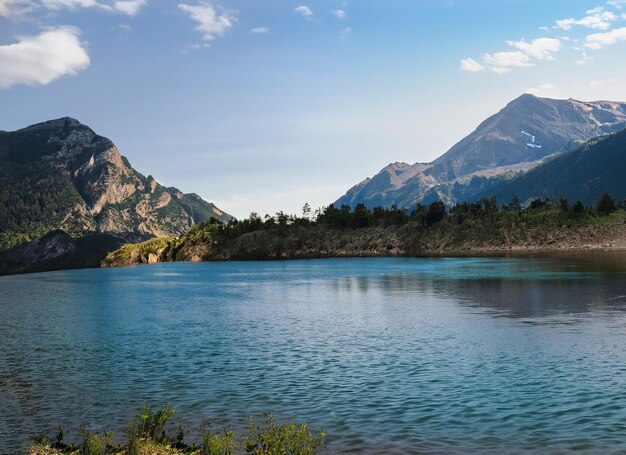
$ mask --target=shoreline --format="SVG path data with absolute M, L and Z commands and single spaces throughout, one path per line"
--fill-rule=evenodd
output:
M 549 249 L 518 249 L 506 250 L 483 249 L 479 250 L 458 250 L 442 252 L 433 252 L 415 255 L 411 254 L 366 254 L 344 255 L 318 255 L 287 257 L 259 258 L 241 258 L 194 260 L 182 260 L 111 265 L 105 265 L 91 268 L 120 268 L 150 266 L 162 264 L 180 264 L 191 263 L 195 264 L 206 263 L 220 263 L 277 262 L 323 260 L 352 259 L 438 259 L 505 258 L 528 259 L 536 258 L 541 259 L 588 259 L 592 258 L 605 259 L 622 259 L 626 262 L 626 249 L 613 250 L 599 249 L 569 249 L 565 250 Z
M 6 275 L 86 268 L 115 267 L 168 262 L 262 261 L 342 258 L 404 257 L 409 258 L 525 257 L 558 257 L 583 258 L 596 257 L 606 259 L 626 255 L 626 212 L 621 212 L 610 218 L 592 218 L 590 223 L 529 226 L 522 223 L 515 225 L 494 225 L 482 220 L 480 225 L 443 223 L 426 228 L 415 222 L 399 225 L 356 228 L 337 228 L 321 224 L 297 225 L 259 229 L 234 236 L 229 235 L 210 225 L 182 238 L 155 238 L 136 244 L 126 244 L 113 251 L 103 244 L 85 239 L 74 239 L 62 232 L 54 232 L 28 244 L 0 254 L 0 275 Z
M 179 259 L 166 261 L 144 261 L 128 263 L 101 264 L 83 267 L 74 267 L 58 268 L 50 270 L 18 271 L 14 273 L 7 273 L 0 276 L 12 276 L 60 271 L 106 268 L 120 268 L 153 265 L 167 263 L 188 263 L 253 262 L 271 262 L 343 259 L 397 258 L 416 259 L 443 259 L 466 258 L 507 258 L 526 259 L 537 258 L 541 259 L 606 260 L 626 263 L 626 246 L 613 246 L 588 244 L 581 246 L 551 247 L 540 246 L 532 247 L 513 246 L 506 248 L 482 247 L 475 247 L 425 251 L 418 253 L 409 253 L 401 251 L 378 253 L 374 253 L 370 251 L 346 252 L 311 252 L 297 251 L 289 255 L 266 257 L 215 257 L 198 260 L 198 258 L 183 260 Z
M 414 222 L 399 226 L 352 228 L 340 229 L 317 224 L 305 226 L 290 225 L 280 228 L 260 229 L 234 236 L 209 231 L 165 242 L 154 240 L 134 245 L 127 245 L 111 254 L 102 262 L 103 266 L 118 266 L 165 262 L 202 262 L 288 260 L 309 259 L 389 257 L 514 257 L 612 255 L 626 253 L 626 216 L 621 216 L 592 224 L 536 226 L 490 226 L 483 224 L 478 228 L 463 225 L 459 228 L 449 223 L 441 223 L 427 229 Z

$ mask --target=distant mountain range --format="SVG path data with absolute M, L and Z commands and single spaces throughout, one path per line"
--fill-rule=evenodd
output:
M 473 132 L 432 163 L 392 163 L 373 177 L 366 179 L 352 188 L 334 204 L 354 206 L 360 202 L 369 207 L 395 205 L 411 209 L 417 202 L 426 203 L 440 199 L 449 204 L 464 200 L 474 200 L 490 192 L 504 201 L 512 191 L 517 191 L 519 197 L 554 196 L 559 193 L 586 200 L 597 197 L 596 191 L 609 190 L 608 180 L 588 172 L 595 167 L 580 168 L 586 160 L 570 163 L 569 178 L 560 177 L 563 163 L 554 165 L 557 156 L 577 149 L 586 142 L 604 135 L 621 131 L 626 127 L 626 103 L 602 101 L 590 102 L 546 99 L 526 94 L 510 103 L 498 113 L 487 119 Z M 626 160 L 626 149 L 609 154 L 614 161 L 604 163 L 621 170 Z M 542 175 L 541 188 L 528 186 L 532 175 Z M 619 142 L 611 140 L 598 148 L 586 147 L 597 151 Z M 534 173 L 522 180 L 527 171 L 544 168 L 541 174 Z M 597 159 L 606 160 L 593 152 Z M 584 173 L 586 181 L 580 180 Z M 589 184 L 595 178 L 596 184 Z M 626 189 L 626 183 L 619 187 Z
M 226 221 L 231 216 L 194 194 L 185 194 L 175 188 L 164 187 L 151 176 L 146 177 L 135 170 L 109 139 L 98 135 L 91 129 L 74 119 L 67 117 L 38 124 L 13 132 L 0 132 L 0 249 L 10 247 L 43 235 L 58 228 L 73 235 L 88 232 L 113 233 L 130 240 L 154 236 L 181 236 L 193 225 L 213 217 Z

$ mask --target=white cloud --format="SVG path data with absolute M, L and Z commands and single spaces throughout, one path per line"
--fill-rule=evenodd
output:
M 19 36 L 16 43 L 0 46 L 0 87 L 5 89 L 18 84 L 24 84 L 34 86 L 45 85 L 63 76 L 72 76 L 90 66 L 90 60 L 84 45 L 80 42 L 78 29 L 71 27 L 59 27 L 59 28 L 47 30 L 36 36 Z
M 352 32 L 352 28 L 348 27 L 342 30 L 340 34 L 340 39 L 343 40 Z
M 65 8 L 72 9 L 81 8 L 85 8 L 98 7 L 109 10 L 113 9 L 108 5 L 101 4 L 96 0 L 42 0 L 43 6 L 49 9 L 54 10 L 59 10 Z
M 522 40 L 516 41 L 510 40 L 505 42 L 515 50 L 509 50 L 492 53 L 485 53 L 482 58 L 482 63 L 471 58 L 461 59 L 460 69 L 464 71 L 473 72 L 477 72 L 488 71 L 499 74 L 504 74 L 510 72 L 515 68 L 535 67 L 533 60 L 554 61 L 553 54 L 557 53 L 562 47 L 562 40 L 555 38 L 544 38 L 535 39 L 529 42 Z
M 621 9 L 623 5 L 626 5 L 626 0 L 610 0 L 606 3 L 618 9 Z
M 530 67 L 535 66 L 530 61 L 530 57 L 525 53 L 521 51 L 504 51 L 491 54 L 485 54 L 483 57 L 483 62 L 489 66 L 489 70 L 498 74 L 503 74 L 512 71 L 513 68 Z
M 115 1 L 113 6 L 116 11 L 132 16 L 137 14 L 142 7 L 146 5 L 146 0 L 119 0 Z
M 480 72 L 485 71 L 485 67 L 473 59 L 472 58 L 462 59 L 461 62 L 460 69 L 464 71 L 473 72 Z
M 575 25 L 579 25 L 588 28 L 602 30 L 608 30 L 611 26 L 611 22 L 617 20 L 617 16 L 613 13 L 609 11 L 605 11 L 602 7 L 597 7 L 586 12 L 586 16 L 580 19 L 569 18 L 558 20 L 556 22 L 555 28 L 559 28 L 565 30 L 569 30 Z
M 249 31 L 253 34 L 266 34 L 268 33 L 270 29 L 267 27 L 264 26 L 260 27 L 256 27 L 250 30 L 252 31 Z
M 586 38 L 586 42 L 585 47 L 596 50 L 601 49 L 604 47 L 615 44 L 622 41 L 626 41 L 626 26 L 621 28 L 612 30 L 608 32 L 604 33 L 599 33 L 588 35 Z
M 308 17 L 312 17 L 314 14 L 312 10 L 307 6 L 303 5 L 300 5 L 294 9 L 295 12 L 302 15 L 303 16 Z
M 337 9 L 332 11 L 332 14 L 339 19 L 344 19 L 347 17 L 347 13 L 345 10 L 339 9 Z
M 189 15 L 192 20 L 198 23 L 195 29 L 203 34 L 202 40 L 206 41 L 210 41 L 225 34 L 234 24 L 237 20 L 235 17 L 227 13 L 218 14 L 215 8 L 209 2 L 203 2 L 197 5 L 178 4 L 178 7 Z
M 138 13 L 141 8 L 147 4 L 147 0 L 117 0 L 110 2 L 105 2 L 98 0 L 42 0 L 42 5 L 46 8 L 55 11 L 60 10 L 65 8 L 73 10 L 80 8 L 97 8 L 111 12 L 114 12 L 133 16 Z
M 30 0 L 0 0 L 0 17 L 4 17 L 12 19 L 18 18 L 32 11 L 37 6 Z
M 541 60 L 553 60 L 554 58 L 552 54 L 558 52 L 561 47 L 561 40 L 554 38 L 539 38 L 529 42 L 529 43 L 523 40 L 517 41 L 507 41 L 507 44 L 514 48 L 524 52 L 527 56 Z

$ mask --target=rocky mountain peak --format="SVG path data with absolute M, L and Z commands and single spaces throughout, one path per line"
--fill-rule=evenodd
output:
M 163 236 L 178 236 L 184 234 L 193 224 L 207 220 L 212 216 L 225 220 L 231 217 L 199 197 L 188 197 L 178 190 L 165 188 L 151 176 L 147 178 L 133 169 L 111 140 L 97 134 L 89 127 L 69 117 L 39 123 L 13 132 L 0 134 L 0 206 L 9 207 L 10 214 L 6 214 L 7 221 L 0 220 L 0 231 L 9 230 L 19 233 L 31 231 L 33 225 L 77 231 L 87 229 L 105 232 Z M 39 199 L 33 209 L 33 216 L 22 216 L 19 208 L 34 205 L 33 196 Z M 57 194 L 59 201 L 48 210 L 45 198 L 57 200 Z M 2 191 L 6 185 L 14 187 L 8 192 Z
M 57 130 L 68 130 L 74 128 L 88 128 L 87 126 L 82 124 L 81 122 L 74 118 L 66 116 L 56 119 L 49 120 L 28 126 L 22 129 L 18 130 L 18 132 L 25 131 L 35 131 L 41 129 L 50 131 Z
M 448 202 L 454 202 L 451 193 L 455 184 L 472 180 L 472 176 L 490 177 L 511 172 L 517 173 L 535 166 L 551 155 L 569 151 L 588 140 L 626 128 L 626 103 L 607 101 L 584 102 L 571 99 L 565 100 L 541 98 L 531 94 L 523 94 L 509 103 L 497 113 L 483 121 L 476 129 L 431 163 L 410 165 L 396 162 L 387 166 L 369 180 L 364 181 L 352 188 L 335 203 L 353 205 L 362 202 L 370 206 L 396 204 L 403 207 L 410 207 L 427 197 L 444 198 Z

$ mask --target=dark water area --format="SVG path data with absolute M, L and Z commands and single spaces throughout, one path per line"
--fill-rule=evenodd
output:
M 259 417 L 270 410 L 279 418 L 300 420 L 327 431 L 328 453 L 626 453 L 626 259 L 617 257 L 559 258 L 354 259 L 275 262 L 168 264 L 129 268 L 67 271 L 0 278 L 0 454 L 26 453 L 29 437 L 42 433 L 52 435 L 59 421 L 69 428 L 68 438 L 73 440 L 82 421 L 95 430 L 112 429 L 121 441 L 127 424 L 143 404 L 171 406 L 192 431 L 206 417 L 218 428 L 243 429 L 248 416 Z

